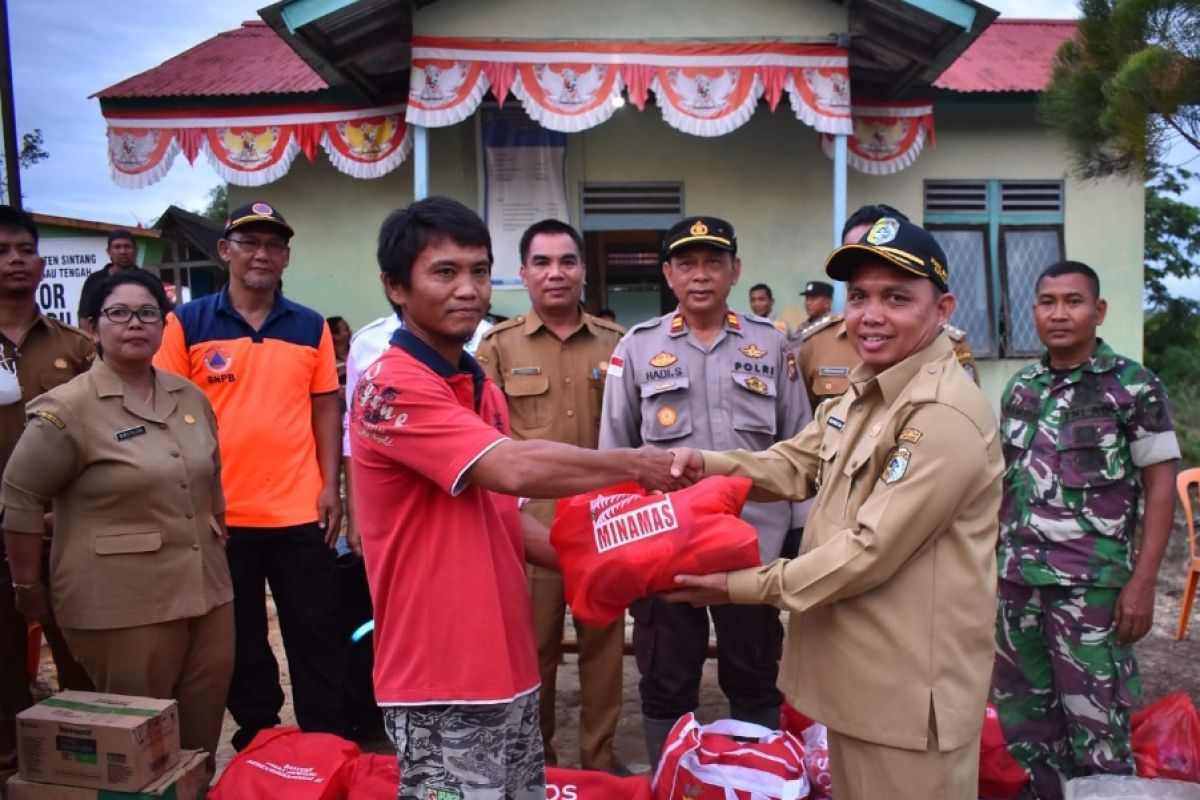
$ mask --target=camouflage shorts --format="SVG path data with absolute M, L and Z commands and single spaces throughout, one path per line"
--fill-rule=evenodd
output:
M 1132 774 L 1133 767 L 1130 737 L 1130 711 L 1140 683 L 1131 645 L 1117 645 L 1113 614 L 1120 589 L 1082 586 L 1028 586 L 1000 580 L 992 695 L 1009 749 L 1016 761 L 1031 774 L 1030 796 L 1055 800 L 1062 797 L 1061 780 L 1096 773 Z
M 507 703 L 479 705 L 388 706 L 383 708 L 385 730 L 396 748 L 401 778 L 399 800 L 545 800 L 543 749 L 539 725 L 539 693 L 534 691 Z

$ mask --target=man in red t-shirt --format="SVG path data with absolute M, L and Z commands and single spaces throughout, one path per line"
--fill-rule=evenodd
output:
M 391 214 L 379 234 L 378 259 L 388 299 L 402 308 L 406 327 L 394 333 L 390 349 L 361 376 L 350 399 L 353 490 L 375 615 L 375 692 L 400 763 L 401 798 L 521 798 L 544 800 L 544 765 L 539 723 L 539 677 L 529 596 L 525 586 L 525 562 L 555 567 L 545 527 L 518 509 L 518 496 L 563 497 L 631 479 L 650 489 L 674 489 L 670 454 L 652 449 L 595 451 L 544 440 L 511 440 L 504 395 L 463 349 L 490 303 L 492 251 L 488 229 L 475 213 L 456 201 L 434 196 Z

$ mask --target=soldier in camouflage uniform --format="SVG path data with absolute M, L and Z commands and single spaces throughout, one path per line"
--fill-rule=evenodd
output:
M 1013 377 L 1002 398 L 1001 430 L 1006 466 L 1000 521 L 998 604 L 993 694 L 1010 752 L 1032 776 L 1026 797 L 1062 798 L 1064 780 L 1091 773 L 1133 773 L 1129 713 L 1140 684 L 1131 644 L 1150 630 L 1155 582 L 1174 514 L 1174 479 L 1179 450 L 1163 385 L 1143 366 L 1114 352 L 1094 335 L 1106 312 L 1095 271 L 1076 261 L 1049 266 L 1039 277 L 1033 315 L 1048 353 Z M 1135 555 L 1133 543 L 1142 493 L 1146 495 L 1141 551 Z

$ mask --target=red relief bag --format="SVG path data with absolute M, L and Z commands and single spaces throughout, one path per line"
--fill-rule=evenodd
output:
M 345 800 L 391 800 L 398 796 L 400 776 L 398 763 L 395 756 L 372 753 L 363 753 L 357 757 L 352 778 Z
M 1030 780 L 1027 773 L 1013 758 L 1007 749 L 996 708 L 993 704 L 987 703 L 981 736 L 979 775 L 979 796 L 999 800 L 1016 797 Z
M 1135 712 L 1131 719 L 1132 744 L 1137 774 L 1144 778 L 1166 778 L 1200 783 L 1200 716 L 1191 698 L 1184 692 L 1174 692 Z
M 759 725 L 733 720 L 722 720 L 709 725 L 700 725 L 690 712 L 679 719 L 669 735 L 653 781 L 653 800 L 801 800 L 809 796 L 810 786 L 803 763 L 804 747 L 794 735 L 785 731 L 772 731 Z
M 266 729 L 259 732 L 245 749 L 234 757 L 207 796 L 211 800 L 341 800 L 345 797 L 354 775 L 355 761 L 362 751 L 354 743 L 331 734 L 321 733 L 302 733 L 298 728 L 289 726 Z
M 651 800 L 650 780 L 648 776 L 617 777 L 601 771 L 569 769 L 547 766 L 546 771 L 546 800 Z
M 758 566 L 760 562 L 757 534 L 752 526 L 738 518 L 751 486 L 749 478 L 712 476 L 684 490 L 658 495 L 648 494 L 634 483 L 625 483 L 558 501 L 549 540 L 558 554 L 567 601 L 576 617 L 591 625 L 605 626 L 619 618 L 629 603 L 655 592 L 676 588 L 673 579 L 677 574 L 706 574 Z

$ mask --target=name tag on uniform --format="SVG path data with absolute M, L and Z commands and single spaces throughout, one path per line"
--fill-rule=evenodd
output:
M 532 366 L 528 367 L 519 367 L 511 369 L 511 374 L 515 376 L 524 375 L 535 375 L 540 374 L 541 370 L 539 366 Z
M 819 376 L 824 377 L 848 377 L 850 371 L 850 367 L 820 367 L 819 372 Z
M 135 427 L 119 431 L 114 434 L 117 441 L 123 441 L 146 433 L 146 427 L 140 425 Z
M 827 419 L 827 425 L 837 430 L 842 430 L 844 426 L 844 421 L 832 416 Z

